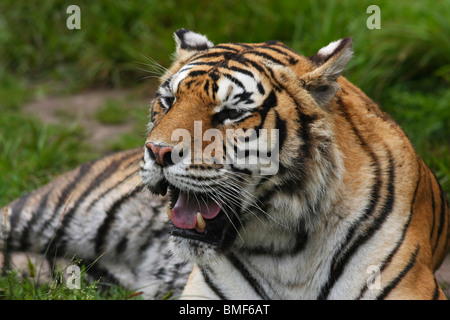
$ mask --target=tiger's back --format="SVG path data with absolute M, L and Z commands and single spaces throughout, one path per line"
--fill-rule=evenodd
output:
M 341 299 L 440 299 L 446 298 L 433 275 L 449 250 L 449 208 L 445 195 L 436 178 L 419 157 L 403 131 L 373 101 L 341 75 L 352 54 L 352 38 L 332 42 L 310 58 L 303 57 L 279 42 L 256 44 L 224 44 L 215 46 L 204 36 L 183 29 L 174 33 L 177 44 L 176 60 L 162 80 L 153 103 L 151 121 L 144 149 L 123 152 L 86 164 L 30 195 L 20 198 L 7 207 L 5 251 L 45 249 L 53 253 L 75 252 L 88 260 L 96 259 L 124 285 L 137 288 L 143 282 L 156 284 L 147 291 L 150 298 L 171 286 L 180 290 L 190 269 L 194 266 L 183 292 L 186 298 Z M 173 132 L 179 128 L 194 138 L 198 119 L 203 123 L 201 134 L 212 128 L 226 142 L 225 129 L 231 128 L 249 132 L 255 129 L 277 130 L 279 139 L 278 170 L 267 177 L 257 165 L 229 163 L 214 164 L 178 162 L 171 156 L 179 151 L 173 141 Z M 148 195 L 148 189 L 157 194 L 169 193 L 170 199 Z M 209 147 L 207 143 L 197 144 L 192 140 L 203 152 Z M 133 167 L 139 161 L 140 179 Z M 171 255 L 189 262 L 185 264 L 177 262 Z M 275 155 L 275 145 L 267 147 Z M 249 149 L 244 155 L 247 159 L 252 154 Z

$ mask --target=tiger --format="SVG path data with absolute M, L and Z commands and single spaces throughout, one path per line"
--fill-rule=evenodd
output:
M 204 35 L 185 29 L 174 32 L 176 48 L 173 62 L 163 75 L 151 105 L 148 132 L 143 147 L 111 154 L 85 164 L 57 178 L 45 186 L 5 206 L 2 223 L 4 265 L 12 264 L 16 252 L 44 252 L 48 257 L 77 255 L 86 261 L 94 261 L 96 272 L 128 288 L 140 288 L 148 298 L 157 298 L 171 290 L 182 299 L 447 299 L 434 276 L 449 249 L 449 206 L 445 194 L 436 177 L 424 163 L 401 128 L 368 97 L 342 75 L 353 54 L 353 37 L 332 42 L 307 58 L 277 40 L 260 43 L 226 43 L 215 45 Z

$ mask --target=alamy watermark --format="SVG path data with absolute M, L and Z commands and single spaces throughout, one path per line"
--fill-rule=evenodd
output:
M 71 5 L 67 7 L 66 12 L 66 13 L 71 15 L 67 18 L 66 23 L 67 28 L 71 30 L 76 29 L 81 29 L 81 10 L 79 6 L 75 5 Z
M 371 14 L 368 18 L 366 22 L 366 25 L 368 29 L 381 29 L 381 11 L 379 6 L 375 5 L 371 5 L 367 7 L 366 13 Z
M 241 129 L 226 129 L 225 135 L 218 129 L 212 128 L 202 131 L 202 121 L 194 121 L 194 136 L 192 140 L 191 133 L 186 129 L 175 129 L 172 133 L 171 138 L 172 142 L 178 142 L 174 147 L 171 156 L 172 163 L 176 163 L 215 164 L 252 165 L 256 165 L 261 175 L 272 175 L 278 173 L 279 163 L 279 129 L 249 129 L 245 130 Z M 193 150 L 193 158 L 190 151 Z
M 66 272 L 69 275 L 66 281 L 66 284 L 67 288 L 71 290 L 76 289 L 81 289 L 81 270 L 79 266 L 75 265 L 71 265 L 67 267 Z
M 366 273 L 370 275 L 367 279 L 366 284 L 368 289 L 371 290 L 377 290 L 381 289 L 381 274 L 380 276 L 381 271 L 378 265 L 372 265 L 367 268 Z

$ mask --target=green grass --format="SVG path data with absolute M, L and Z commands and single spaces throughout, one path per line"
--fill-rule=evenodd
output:
M 128 110 L 127 113 L 129 118 L 128 122 L 133 125 L 133 129 L 131 133 L 124 133 L 119 136 L 107 145 L 109 151 L 117 151 L 124 150 L 131 147 L 137 147 L 142 145 L 145 140 L 146 132 L 146 127 L 148 122 L 149 116 L 149 110 L 147 104 L 139 106 L 127 105 Z
M 44 184 L 57 174 L 67 170 L 97 155 L 88 146 L 83 143 L 83 130 L 76 123 L 69 127 L 45 125 L 33 118 L 18 113 L 2 112 L 0 119 L 0 170 L 1 174 L 0 193 L 0 206 L 5 205 L 10 201 L 26 192 Z
M 450 194 L 450 139 L 450 90 L 443 88 L 430 88 L 430 91 L 423 90 L 432 85 L 426 81 L 412 82 L 397 85 L 392 88 L 386 90 L 382 103 L 385 110 L 387 110 L 394 120 L 401 124 L 404 130 L 412 142 L 426 164 L 433 170 L 440 182 L 443 188 L 447 193 L 448 198 Z
M 27 1 L 1 0 L 0 5 L 0 207 L 18 196 L 43 184 L 56 175 L 98 156 L 97 149 L 87 145 L 85 130 L 75 121 L 67 125 L 47 125 L 24 113 L 23 106 L 27 101 L 51 95 L 64 95 L 95 88 L 154 87 L 153 79 L 160 72 L 151 59 L 168 68 L 174 48 L 172 32 L 183 27 L 205 34 L 215 43 L 228 42 L 258 42 L 277 39 L 308 57 L 331 41 L 353 35 L 355 55 L 344 74 L 372 98 L 400 124 L 411 139 L 417 151 L 436 174 L 448 195 L 450 195 L 450 45 L 450 4 L 448 0 L 402 1 L 341 1 L 307 0 L 302 2 L 287 0 L 240 1 L 236 0 L 218 1 L 201 0 L 191 1 L 120 1 L 112 3 L 106 0 L 73 2 L 60 0 Z M 121 150 L 142 144 L 148 115 L 145 107 L 130 106 L 126 100 L 115 101 L 110 100 L 94 116 L 102 124 L 114 125 L 131 122 L 135 132 L 121 135 L 106 147 L 110 150 Z M 67 17 L 66 9 L 72 3 L 81 7 L 81 30 L 68 30 L 65 25 Z M 366 29 L 367 8 L 372 3 L 381 8 L 381 30 Z M 153 92 L 147 91 L 149 102 Z M 68 293 L 65 298 L 76 298 Z M 10 281 L 3 277 L 0 281 Z M 0 288 L 7 284 L 2 282 Z
M 103 124 L 111 125 L 115 125 L 122 124 L 126 123 L 129 118 L 129 114 L 125 105 L 119 101 L 108 99 L 104 105 L 96 112 L 95 117 L 97 121 Z
M 127 290 L 119 286 L 103 283 L 101 279 L 89 282 L 86 278 L 86 271 L 89 267 L 81 266 L 80 288 L 71 287 L 66 283 L 71 280 L 67 278 L 67 270 L 68 266 L 64 267 L 60 265 L 55 266 L 53 272 L 54 276 L 51 281 L 45 282 L 36 281 L 39 275 L 39 266 L 34 265 L 28 258 L 28 265 L 27 276 L 22 275 L 16 270 L 6 270 L 0 279 L 0 300 L 101 300 L 112 299 L 116 300 L 141 299 L 141 293 Z
M 205 34 L 216 43 L 233 41 L 244 42 L 254 42 L 278 39 L 309 56 L 318 49 L 331 41 L 350 35 L 354 35 L 356 56 L 351 68 L 358 74 L 358 83 L 371 93 L 380 91 L 388 82 L 379 80 L 390 80 L 415 76 L 432 75 L 436 77 L 448 77 L 450 41 L 448 36 L 450 29 L 450 6 L 446 0 L 436 1 L 430 0 L 411 3 L 407 1 L 330 1 L 310 0 L 300 3 L 293 1 L 262 0 L 257 2 L 232 0 L 224 1 L 121 1 L 111 5 L 109 1 L 76 1 L 81 9 L 81 30 L 68 30 L 65 25 L 68 14 L 64 13 L 69 3 L 65 1 L 22 2 L 11 0 L 4 0 L 0 4 L 0 63 L 17 75 L 32 80 L 51 77 L 56 83 L 63 81 L 66 87 L 76 88 L 101 84 L 115 85 L 134 84 L 140 79 L 144 78 L 150 74 L 141 70 L 141 63 L 147 63 L 146 57 L 150 57 L 165 66 L 171 62 L 168 54 L 174 50 L 172 32 L 183 26 Z M 377 4 L 381 9 L 381 30 L 370 30 L 366 28 L 366 8 L 371 4 Z M 370 88 L 375 82 L 377 87 Z

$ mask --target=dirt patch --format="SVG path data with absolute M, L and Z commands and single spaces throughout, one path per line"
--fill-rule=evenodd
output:
M 29 103 L 25 106 L 24 111 L 39 118 L 44 122 L 54 124 L 62 124 L 77 121 L 86 129 L 87 136 L 89 140 L 88 143 L 98 147 L 114 139 L 119 135 L 133 130 L 133 123 L 129 122 L 116 125 L 106 125 L 95 120 L 95 112 L 109 100 L 127 101 L 131 99 L 134 104 L 141 104 L 147 107 L 151 98 L 147 100 L 141 97 L 137 98 L 132 95 L 129 91 L 121 90 L 103 90 L 101 91 L 91 91 L 65 97 L 50 97 Z

